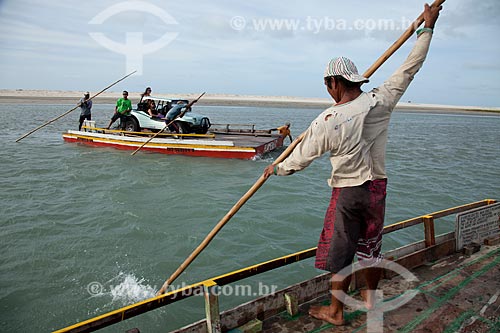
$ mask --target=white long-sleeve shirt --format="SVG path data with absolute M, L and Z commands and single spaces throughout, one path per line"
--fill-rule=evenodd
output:
M 369 180 L 386 178 L 385 167 L 385 152 L 387 140 L 387 130 L 392 111 L 422 65 L 426 57 L 432 37 L 432 33 L 426 31 L 420 34 L 414 47 L 401 67 L 386 81 L 379 87 L 368 92 L 364 92 L 354 100 L 344 104 L 332 106 L 323 112 L 314 120 L 306 131 L 304 137 L 287 159 L 277 165 L 277 174 L 281 176 L 288 175 L 305 168 L 315 159 L 329 151 L 332 170 L 328 183 L 332 187 L 345 187 L 358 186 Z

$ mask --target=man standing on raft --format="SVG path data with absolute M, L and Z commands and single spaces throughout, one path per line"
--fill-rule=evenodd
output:
M 332 170 L 328 183 L 332 190 L 331 201 L 326 213 L 323 230 L 321 234 L 316 255 L 316 267 L 333 273 L 335 278 L 332 284 L 332 305 L 312 307 L 309 311 L 310 316 L 338 325 L 344 324 L 343 305 L 342 300 L 335 297 L 338 291 L 347 291 L 351 276 L 341 276 L 337 273 L 352 263 L 355 253 L 364 270 L 360 271 L 365 278 L 367 289 L 361 292 L 368 310 L 374 308 L 375 294 L 382 271 L 374 266 L 382 259 L 381 249 L 385 207 L 387 177 L 385 171 L 385 156 L 388 126 L 392 111 L 418 71 L 422 66 L 428 52 L 435 24 L 442 6 L 433 8 L 426 4 L 424 12 L 425 27 L 417 31 L 417 42 L 404 63 L 390 78 L 379 87 L 367 92 L 361 91 L 361 85 L 369 80 L 358 74 L 357 68 L 352 61 L 343 57 L 335 58 L 330 61 L 325 71 L 324 80 L 328 92 L 336 104 L 323 112 L 312 122 L 301 141 L 287 159 L 275 166 L 270 165 L 263 171 L 266 178 L 272 175 L 287 176 L 304 169 L 315 159 L 329 152 Z

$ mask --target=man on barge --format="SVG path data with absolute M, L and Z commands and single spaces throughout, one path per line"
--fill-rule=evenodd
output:
M 109 124 L 106 129 L 110 129 L 111 125 L 119 118 L 121 124 L 120 124 L 122 131 L 123 129 L 124 131 L 127 118 L 130 114 L 131 109 L 132 111 L 132 106 L 131 102 L 128 98 L 128 91 L 123 91 L 122 95 L 123 97 L 117 100 L 115 107 L 115 112 L 111 119 Z
M 78 130 L 80 131 L 84 121 L 85 120 L 91 121 L 91 115 L 92 101 L 90 98 L 90 93 L 87 91 L 84 95 L 84 97 L 80 99 L 79 103 L 81 110 L 81 112 L 79 120 L 79 128 Z
M 381 270 L 375 267 L 382 258 L 381 249 L 385 207 L 387 176 L 385 170 L 385 154 L 387 139 L 387 131 L 392 111 L 422 65 L 428 52 L 435 23 L 442 7 L 433 8 L 426 4 L 424 12 L 425 27 L 417 31 L 417 42 L 404 63 L 391 77 L 379 87 L 367 92 L 361 91 L 361 85 L 369 80 L 359 74 L 353 62 L 343 57 L 335 58 L 330 61 L 325 71 L 324 80 L 328 92 L 336 104 L 323 112 L 312 122 L 301 141 L 287 159 L 275 166 L 269 165 L 264 171 L 265 178 L 274 175 L 285 176 L 303 170 L 315 159 L 329 152 L 332 170 L 328 183 L 332 190 L 331 201 L 326 213 L 323 230 L 321 234 L 316 255 L 316 267 L 333 273 L 331 306 L 312 307 L 309 311 L 311 316 L 336 325 L 344 324 L 343 305 L 341 297 L 335 297 L 341 291 L 346 292 L 350 281 L 350 276 L 340 276 L 338 272 L 352 264 L 355 253 L 363 268 L 362 272 L 368 288 L 361 293 L 369 310 L 374 307 L 375 294 L 380 278 Z

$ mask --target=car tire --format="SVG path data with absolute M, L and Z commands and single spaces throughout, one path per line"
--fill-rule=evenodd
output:
M 179 121 L 177 121 L 174 123 L 178 126 L 179 130 L 179 134 L 187 134 L 189 133 L 189 129 L 188 125 L 183 122 Z
M 211 126 L 211 124 L 208 118 L 207 117 L 203 117 L 200 122 L 200 126 L 197 128 L 196 133 L 199 134 L 206 134 Z
M 140 132 L 140 128 L 138 123 L 136 119 L 129 116 L 125 123 L 125 131 L 134 132 Z

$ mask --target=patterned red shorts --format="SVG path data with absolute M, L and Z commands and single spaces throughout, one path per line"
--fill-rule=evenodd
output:
M 357 187 L 333 188 L 330 204 L 326 213 L 323 230 L 320 236 L 316 257 L 315 267 L 335 273 L 352 264 L 355 253 L 363 266 L 369 266 L 381 260 L 382 233 L 384 220 L 387 179 L 368 181 Z

